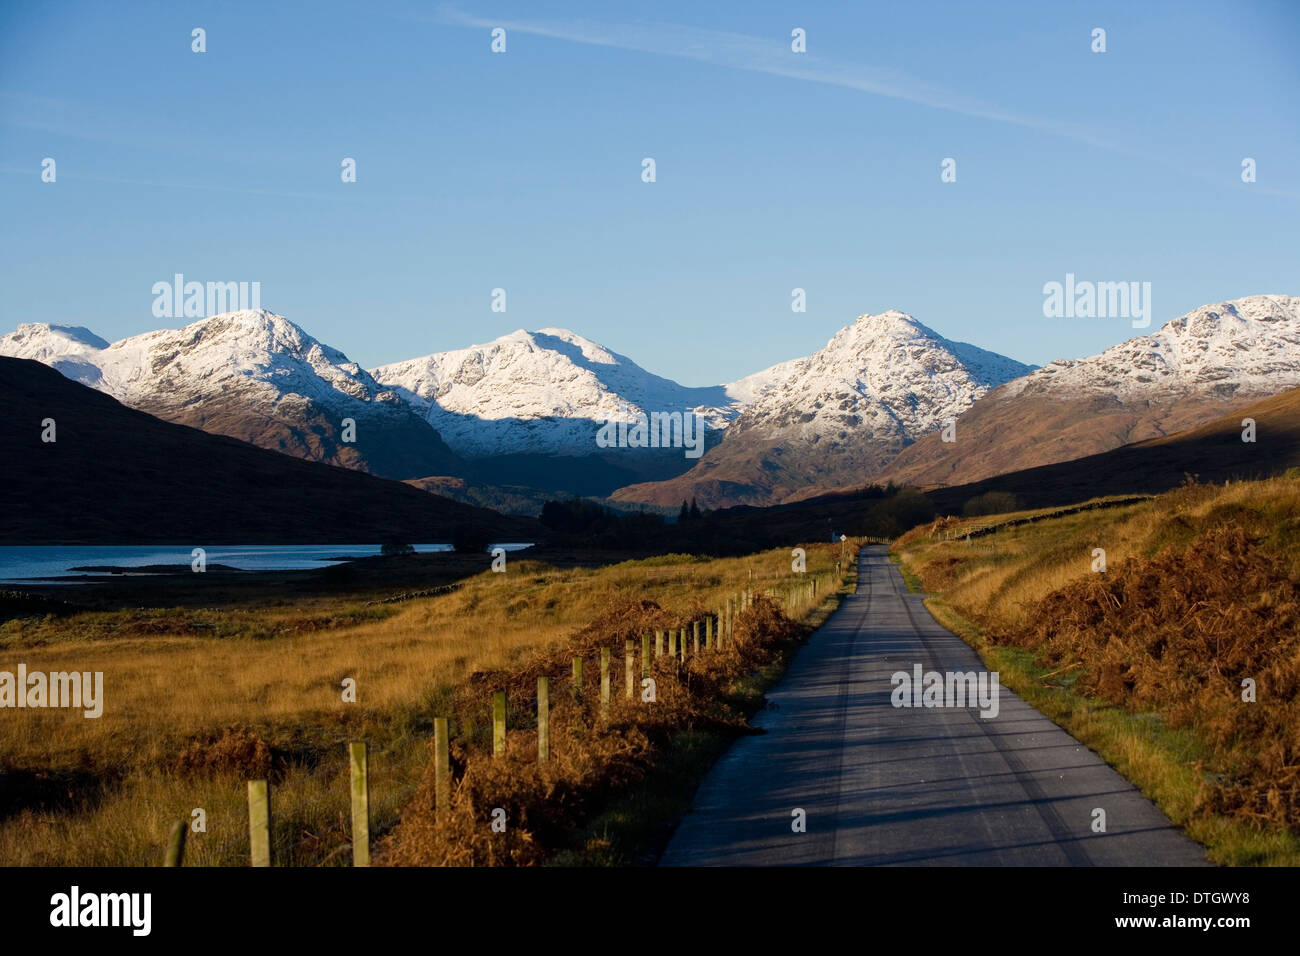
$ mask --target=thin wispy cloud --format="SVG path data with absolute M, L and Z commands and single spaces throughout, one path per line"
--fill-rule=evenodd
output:
M 891 69 L 827 59 L 809 53 L 791 54 L 788 37 L 757 36 L 668 23 L 640 21 L 616 23 L 580 19 L 559 21 L 481 17 L 466 12 L 452 5 L 441 5 L 435 15 L 415 18 L 447 25 L 488 29 L 500 27 L 512 32 L 569 42 L 683 59 L 739 70 L 833 86 L 974 118 L 1039 131 L 1115 153 L 1142 159 L 1219 188 L 1234 188 L 1233 177 L 1188 167 L 1184 162 L 1136 148 L 1123 139 L 1105 136 L 1094 127 L 1010 110 Z M 1292 199 L 1300 198 L 1300 193 L 1252 183 L 1255 193 Z
M 89 172 L 69 173 L 59 170 L 58 181 L 88 181 L 166 189 L 179 189 L 315 200 L 337 201 L 346 200 L 353 197 L 338 194 L 307 193 L 269 189 L 247 188 L 214 184 L 173 182 L 109 176 Z M 0 174 L 28 177 L 35 181 L 39 179 L 41 171 L 39 167 L 25 169 L 5 166 L 0 168 Z
M 109 114 L 84 102 L 9 90 L 0 90 L 0 128 L 6 127 L 136 151 L 146 148 L 154 158 L 160 155 L 186 157 L 174 165 L 183 166 L 197 159 L 232 163 L 251 171 L 243 175 L 253 177 L 268 163 L 265 154 L 241 148 L 229 148 L 222 142 L 200 141 L 192 137 L 160 137 L 149 125 L 154 115 L 140 112 L 117 110 Z M 108 183 L 299 198 L 335 200 L 340 196 L 263 188 L 248 188 L 219 184 L 187 183 L 155 179 L 123 178 L 83 171 L 74 173 L 60 169 L 59 178 L 91 180 Z M 5 167 L 0 173 L 27 175 L 39 174 L 39 170 Z M 61 144 L 56 140 L 44 146 L 52 152 Z
M 102 109 L 95 109 L 74 100 L 11 90 L 0 90 L 0 126 L 115 146 L 137 147 L 148 138 L 148 133 L 130 113 L 106 118 Z M 199 151 L 191 149 L 186 151 L 192 153 Z
M 690 60 L 740 70 L 839 87 L 971 117 L 1048 132 L 1106 149 L 1125 151 L 1121 145 L 1101 137 L 1087 127 L 1003 109 L 895 70 L 825 59 L 809 53 L 791 54 L 788 37 L 765 37 L 658 22 L 605 23 L 586 20 L 557 21 L 486 19 L 446 5 L 439 8 L 433 21 L 457 26 L 487 28 L 501 27 L 509 31 L 570 42 Z

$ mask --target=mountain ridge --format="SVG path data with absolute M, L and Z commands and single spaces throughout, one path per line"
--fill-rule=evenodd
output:
M 470 458 L 522 453 L 587 455 L 593 451 L 598 424 L 611 419 L 629 420 L 639 412 L 670 411 L 699 413 L 710 430 L 721 430 L 739 412 L 725 385 L 690 387 L 648 372 L 630 359 L 567 329 L 546 328 L 533 331 L 519 329 L 485 343 L 376 367 L 371 373 L 375 379 L 398 392 L 440 432 L 458 453 Z
M 86 329 L 27 322 L 0 339 L 0 355 L 42 361 L 71 378 L 163 420 L 189 425 L 298 457 L 396 478 L 463 473 L 464 466 L 432 428 L 428 428 L 391 389 L 383 388 L 342 352 L 316 340 L 291 321 L 266 310 L 245 310 L 204 318 L 181 328 L 146 332 L 101 346 L 103 339 Z M 351 436 L 345 419 L 353 421 Z
M 674 480 L 620 488 L 611 496 L 615 501 L 653 503 L 661 506 L 692 499 L 707 507 L 774 504 L 810 485 L 823 485 L 878 470 L 912 440 L 958 416 L 990 388 L 1028 372 L 1032 367 L 966 343 L 949 340 L 905 312 L 890 310 L 877 314 L 865 313 L 834 335 L 823 349 L 793 362 L 738 415 L 720 442 L 688 473 Z
M 1152 333 L 1127 340 L 1091 357 L 1053 362 L 982 397 L 957 423 L 955 442 L 945 443 L 928 435 L 906 449 L 876 477 L 920 486 L 969 484 L 1003 473 L 1087 457 L 1129 444 L 1196 427 L 1251 402 L 1300 385 L 1300 298 L 1282 295 L 1257 295 L 1205 305 L 1170 320 Z
M 926 486 L 969 483 L 998 473 L 1077 458 L 1198 425 L 1230 408 L 1300 383 L 1300 298 L 1269 294 L 1204 305 L 1149 332 L 1082 359 L 1060 359 L 1037 368 L 942 335 L 900 310 L 861 314 L 810 355 L 789 359 L 727 384 L 691 387 L 649 372 L 625 356 L 567 329 L 514 330 L 491 341 L 366 370 L 291 321 L 264 309 L 227 313 L 109 343 L 84 326 L 25 323 L 0 339 L 0 354 L 37 360 L 149 414 L 293 455 L 444 489 L 473 501 L 466 485 L 537 490 L 540 494 L 578 494 L 672 507 L 693 498 L 706 508 L 794 501 L 883 479 Z M 678 448 L 604 448 L 596 441 L 602 423 L 656 413 L 698 414 L 706 426 L 705 455 L 695 461 Z M 956 442 L 941 442 L 938 430 L 954 420 Z

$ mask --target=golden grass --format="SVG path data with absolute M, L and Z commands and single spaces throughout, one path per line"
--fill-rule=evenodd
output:
M 177 757 L 188 747 L 207 744 L 229 726 L 250 726 L 277 755 L 272 775 L 278 859 L 317 863 L 347 837 L 344 741 L 371 740 L 374 818 L 388 824 L 421 779 L 434 707 L 445 706 L 447 691 L 476 672 L 506 668 L 537 652 L 556 647 L 600 614 L 613 597 L 644 597 L 683 615 L 715 609 L 742 586 L 765 587 L 791 579 L 789 550 L 776 550 L 742 558 L 699 560 L 682 555 L 625 563 L 601 569 L 559 569 L 533 561 L 513 561 L 505 574 L 483 573 L 449 594 L 367 609 L 350 597 L 218 610 L 167 609 L 142 628 L 140 611 L 11 621 L 0 628 L 0 669 L 13 670 L 20 661 L 31 671 L 104 671 L 104 714 L 96 720 L 68 710 L 7 710 L 0 721 L 0 769 L 32 792 L 29 800 L 11 791 L 0 828 L 0 860 L 10 865 L 155 862 L 171 822 L 202 806 L 208 813 L 209 833 L 191 835 L 187 855 L 195 863 L 240 863 L 246 858 L 243 776 L 236 772 L 200 776 L 176 774 Z M 807 545 L 809 574 L 833 568 L 839 549 Z M 348 676 L 357 681 L 357 704 L 343 703 L 341 683 Z M 338 626 L 293 626 L 307 614 Z
M 461 713 L 470 712 L 492 691 L 501 690 L 524 725 L 508 742 L 506 757 L 498 757 L 472 726 L 451 729 L 449 806 L 438 807 L 432 761 L 419 792 L 403 812 L 401 823 L 376 859 L 388 864 L 477 866 L 537 864 L 570 847 L 574 830 L 614 795 L 641 781 L 681 733 L 709 729 L 739 732 L 744 726 L 744 694 L 735 692 L 750 676 L 782 663 L 807 633 L 790 615 L 811 610 L 810 596 L 786 606 L 785 594 L 765 595 L 760 590 L 734 620 L 734 629 L 724 645 L 679 658 L 671 652 L 647 661 L 614 662 L 612 677 L 620 685 L 626 675 L 636 683 L 635 697 L 616 693 L 605 707 L 597 703 L 593 680 L 578 687 L 567 673 L 574 656 L 591 660 L 612 643 L 633 642 L 660 626 L 680 627 L 691 622 L 684 617 L 666 621 L 663 608 L 641 599 L 617 598 L 608 611 L 558 650 L 540 653 L 510 670 L 481 674 L 458 690 Z M 550 678 L 556 691 L 549 710 L 550 752 L 546 762 L 538 759 L 536 730 L 528 727 L 539 677 Z M 652 704 L 642 697 L 641 671 L 646 666 L 655 686 Z M 503 833 L 493 830 L 487 822 L 499 808 L 511 823 Z M 824 575 L 821 584 L 840 585 L 833 575 Z M 834 600 L 825 588 L 817 605 Z

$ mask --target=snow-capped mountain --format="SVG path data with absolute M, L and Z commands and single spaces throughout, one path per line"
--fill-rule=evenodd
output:
M 863 315 L 834 336 L 824 349 L 792 363 L 781 380 L 768 387 L 737 417 L 732 436 L 751 431 L 814 442 L 912 440 L 962 412 L 989 389 L 1026 373 L 1031 367 L 1001 355 L 945 339 L 904 312 L 890 311 L 877 315 Z
M 723 441 L 690 472 L 673 481 L 644 484 L 619 490 L 615 499 L 670 504 L 694 497 L 707 506 L 775 503 L 811 484 L 850 483 L 876 471 L 908 444 L 965 411 L 986 391 L 1030 371 L 1031 367 L 983 349 L 946 339 L 903 312 L 890 311 L 877 315 L 863 315 L 832 338 L 826 347 L 810 356 L 785 363 L 730 391 L 752 399 L 728 429 Z
M 32 323 L 0 338 L 0 354 L 44 362 L 72 379 L 105 392 L 122 403 L 162 419 L 245 440 L 284 453 L 397 478 L 459 473 L 461 466 L 436 433 L 391 390 L 384 387 L 341 352 L 317 341 L 292 322 L 262 309 L 215 315 L 179 329 L 144 333 L 109 344 L 85 328 Z M 356 434 L 349 432 L 344 419 L 353 419 Z
M 1136 337 L 1088 358 L 1055 361 L 984 396 L 958 422 L 956 443 L 941 443 L 930 436 L 911 446 L 887 467 L 886 475 L 898 482 L 963 484 L 1013 470 L 1071 460 L 1201 425 L 1255 400 L 1300 385 L 1300 298 L 1281 295 L 1256 295 L 1201 307 L 1172 320 L 1150 335 Z
M 1056 360 L 1002 390 L 1006 398 L 1025 392 L 1077 396 L 1103 394 L 1131 398 L 1195 392 L 1212 392 L 1227 397 L 1238 394 L 1258 396 L 1300 383 L 1300 298 L 1278 295 L 1257 295 L 1198 308 L 1169 322 L 1150 335 L 1136 337 L 1090 357 L 1076 360 Z
M 798 372 L 806 361 L 806 356 L 782 362 L 723 386 L 725 392 L 736 410 L 742 410 L 781 385 Z
M 600 423 L 609 420 L 634 421 L 637 415 L 658 412 L 693 412 L 701 416 L 708 429 L 721 430 L 734 418 L 755 386 L 741 384 L 734 394 L 730 386 L 687 387 L 644 370 L 631 360 L 569 330 L 550 328 L 534 331 L 517 330 L 487 343 L 435 354 L 372 369 L 374 379 L 395 391 L 430 422 L 458 454 L 471 458 L 518 454 L 585 456 L 597 453 L 596 436 Z
M 694 497 L 705 507 L 771 503 L 886 479 L 924 484 L 967 482 L 1016 468 L 1067 460 L 1204 423 L 1254 399 L 1300 385 L 1300 297 L 1261 295 L 1205 306 L 1091 358 L 1057 361 L 1037 370 L 995 353 L 948 340 L 900 311 L 861 316 L 812 355 L 783 362 L 729 384 L 695 388 L 677 384 L 580 335 L 562 329 L 519 330 L 487 343 L 366 370 L 287 320 L 264 310 L 233 312 L 111 343 L 80 327 L 28 323 L 0 339 L 0 355 L 33 359 L 152 415 L 294 455 L 398 478 L 461 477 L 483 486 L 516 486 L 675 506 Z M 676 449 L 608 448 L 596 441 L 602 423 L 667 412 L 697 413 L 707 426 L 706 454 L 697 460 Z M 941 442 L 936 433 L 947 419 L 957 419 L 956 442 Z
M 0 355 L 34 360 L 53 367 L 69 378 L 92 387 L 100 388 L 101 373 L 95 359 L 102 351 L 111 347 L 109 343 L 84 327 L 78 327 L 31 323 L 19 325 L 16 331 L 0 338 Z

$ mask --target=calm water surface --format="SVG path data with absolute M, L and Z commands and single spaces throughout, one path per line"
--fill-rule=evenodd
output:
M 190 565 L 193 546 L 0 546 L 0 583 L 45 581 L 71 574 L 90 577 L 111 577 L 109 572 L 71 572 L 71 568 L 81 566 L 143 567 L 149 565 Z M 226 545 L 205 547 L 207 563 L 225 565 L 243 570 L 293 570 L 314 568 L 335 559 L 374 556 L 380 553 L 380 545 Z M 415 550 L 421 553 L 450 551 L 452 546 L 445 544 L 415 544 Z M 529 547 L 527 543 L 506 543 L 499 545 L 509 551 Z

